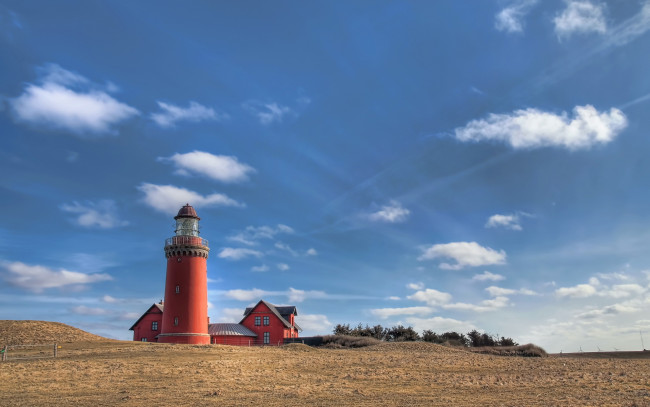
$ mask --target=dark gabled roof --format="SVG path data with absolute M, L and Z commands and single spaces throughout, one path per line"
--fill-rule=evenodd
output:
M 250 307 L 246 308 L 244 312 L 244 316 L 240 322 L 241 324 L 251 312 L 261 304 L 263 304 L 269 308 L 273 314 L 277 316 L 284 326 L 290 329 L 293 328 L 303 331 L 297 324 L 291 325 L 289 315 L 293 314 L 297 316 L 297 308 L 294 306 L 276 306 L 261 299 L 254 307 Z
M 150 312 L 155 306 L 162 314 L 164 307 L 164 305 L 160 303 L 156 303 L 149 307 L 146 312 L 142 314 L 142 315 L 132 326 L 129 330 L 134 330 L 134 328 L 146 315 L 150 313 Z
M 226 336 L 244 336 L 257 337 L 257 334 L 256 334 L 244 326 L 240 324 L 230 323 L 215 323 L 208 325 L 208 333 L 211 335 Z

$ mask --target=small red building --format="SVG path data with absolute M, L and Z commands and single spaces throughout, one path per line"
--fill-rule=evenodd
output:
M 157 335 L 161 332 L 163 313 L 164 306 L 162 300 L 160 303 L 154 304 L 136 321 L 130 329 L 134 331 L 133 341 L 154 342 L 158 341 Z
M 243 319 L 239 323 L 257 335 L 258 344 L 269 345 L 279 345 L 283 343 L 285 338 L 297 338 L 301 329 L 295 322 L 295 317 L 297 314 L 297 310 L 295 306 L 276 306 L 261 299 L 254 307 L 246 308 Z

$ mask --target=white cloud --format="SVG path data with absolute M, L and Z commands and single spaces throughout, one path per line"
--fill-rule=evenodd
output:
M 251 271 L 256 272 L 265 272 L 269 270 L 270 269 L 268 265 L 264 264 L 260 266 L 255 266 L 251 268 Z
M 292 256 L 297 257 L 299 256 L 297 252 L 294 250 L 287 244 L 280 242 L 276 242 L 275 245 L 276 248 L 287 252 L 292 255 Z
M 613 298 L 623 298 L 643 294 L 647 289 L 637 284 L 620 284 L 618 285 L 614 285 L 610 288 L 603 291 L 600 295 Z
M 602 308 L 584 312 L 577 315 L 576 314 L 576 318 L 583 319 L 587 319 L 596 318 L 609 315 L 617 315 L 623 313 L 631 313 L 640 311 L 640 308 L 628 305 L 622 304 L 613 304 Z
M 296 323 L 305 331 L 310 331 L 320 333 L 331 332 L 333 324 L 329 321 L 326 315 L 318 314 L 301 314 L 296 317 Z
M 507 7 L 501 10 L 495 17 L 495 28 L 500 31 L 505 31 L 511 33 L 518 33 L 523 32 L 523 20 L 530 10 L 537 2 L 537 0 L 521 0 L 513 2 Z
M 107 315 L 113 313 L 109 310 L 108 310 L 101 308 L 97 308 L 89 307 L 82 305 L 74 307 L 73 306 L 70 310 L 72 313 L 82 315 L 93 315 L 91 316 Z
M 391 201 L 389 205 L 382 206 L 380 210 L 376 212 L 369 214 L 368 218 L 372 221 L 391 223 L 400 223 L 406 221 L 410 213 L 410 211 L 402 206 L 399 202 L 395 201 Z
M 433 289 L 427 289 L 418 291 L 411 295 L 406 298 L 417 301 L 424 302 L 433 307 L 442 305 L 448 303 L 452 298 L 451 294 L 443 292 Z
M 219 114 L 212 108 L 207 107 L 193 101 L 190 102 L 188 107 L 185 108 L 166 103 L 160 101 L 156 101 L 162 111 L 158 113 L 152 113 L 150 116 L 153 121 L 161 127 L 166 128 L 170 128 L 175 127 L 176 123 L 180 121 L 198 122 L 207 120 L 220 121 L 228 118 L 228 114 Z
M 425 287 L 424 283 L 420 282 L 416 282 L 418 283 L 410 283 L 405 286 L 408 288 L 414 290 L 421 290 L 425 288 Z
M 183 154 L 177 153 L 168 158 L 159 156 L 158 161 L 171 161 L 177 168 L 176 173 L 182 175 L 199 174 L 220 182 L 229 183 L 235 183 L 247 181 L 250 174 L 255 172 L 255 169 L 248 165 L 239 162 L 237 158 L 232 156 L 214 155 L 210 153 L 196 150 L 192 152 Z
M 264 255 L 262 252 L 250 249 L 244 248 L 223 248 L 219 253 L 217 257 L 230 260 L 240 260 L 249 257 L 254 257 L 259 258 Z
M 171 185 L 159 185 L 147 183 L 143 183 L 136 188 L 145 194 L 143 199 L 144 203 L 161 212 L 170 215 L 175 215 L 184 204 L 189 203 L 195 208 L 219 206 L 224 206 L 243 207 L 244 205 L 234 200 L 223 194 L 215 193 L 205 196 L 193 191 Z
M 491 295 L 489 296 L 491 296 L 495 297 L 500 296 L 510 295 L 516 293 L 516 290 L 498 287 L 494 286 L 491 286 L 484 289 Z
M 531 108 L 515 111 L 511 114 L 489 114 L 487 119 L 473 120 L 463 127 L 455 129 L 455 137 L 459 140 L 465 142 L 474 141 L 493 140 L 505 142 L 515 149 L 530 149 L 550 146 L 561 147 L 571 150 L 586 149 L 597 144 L 606 144 L 614 140 L 627 125 L 627 119 L 624 113 L 618 109 L 612 107 L 609 112 L 598 112 L 592 105 L 577 106 L 573 109 L 574 117 L 570 118 L 565 111 L 560 115 Z
M 278 270 L 282 271 L 286 271 L 290 269 L 290 266 L 288 264 L 284 263 L 278 263 L 277 266 Z
M 226 291 L 224 294 L 225 297 L 230 298 L 241 301 L 250 301 L 262 299 L 264 296 L 276 294 L 276 293 L 254 288 L 250 290 L 235 289 Z
M 518 290 L 505 288 L 495 286 L 491 286 L 484 289 L 491 295 L 489 296 L 498 297 L 515 294 L 528 295 L 537 295 L 537 293 L 529 289 L 523 288 Z
M 307 256 L 317 256 L 318 254 L 318 252 L 313 248 L 311 248 L 307 250 L 306 253 Z
M 561 298 L 563 297 L 576 298 L 585 298 L 590 297 L 596 295 L 597 291 L 593 285 L 587 284 L 579 284 L 572 287 L 561 287 L 555 291 L 556 295 Z
M 243 318 L 244 310 L 243 308 L 220 308 L 219 311 L 219 315 L 217 318 L 217 322 L 239 322 Z
M 371 309 L 370 313 L 382 319 L 387 319 L 394 316 L 411 315 L 425 315 L 430 313 L 434 311 L 434 308 L 419 306 L 421 307 L 414 307 L 390 308 Z
M 468 266 L 473 267 L 488 265 L 506 264 L 506 254 L 503 250 L 499 251 L 494 250 L 488 247 L 484 247 L 475 242 L 453 242 L 446 244 L 437 244 L 423 250 L 423 254 L 417 259 L 421 261 L 442 258 L 450 258 L 455 260 L 456 264 L 442 263 L 438 266 L 443 269 L 454 270 L 458 270 Z
M 294 230 L 290 227 L 279 223 L 276 227 L 264 226 L 257 227 L 249 226 L 243 231 L 238 233 L 233 236 L 228 237 L 228 240 L 234 241 L 251 246 L 258 245 L 258 240 L 267 239 L 271 239 L 280 234 L 293 234 Z
M 269 125 L 275 122 L 281 123 L 285 116 L 291 114 L 295 114 L 295 112 L 290 108 L 274 102 L 268 103 L 264 103 L 256 101 L 249 101 L 243 104 L 243 107 L 252 114 L 264 125 Z
M 474 304 L 464 303 L 455 303 L 442 305 L 444 309 L 449 309 L 465 311 L 478 312 L 487 312 L 494 311 L 506 307 L 510 305 L 508 297 L 503 296 L 499 296 L 492 299 L 485 300 L 481 301 L 478 305 Z
M 61 210 L 78 215 L 74 222 L 84 227 L 95 227 L 107 229 L 129 225 L 128 221 L 123 221 L 118 218 L 116 206 L 114 200 L 101 200 L 95 203 L 89 201 L 84 205 L 75 201 L 71 204 L 62 204 L 60 207 Z
M 386 298 L 389 300 L 394 301 L 402 300 L 401 299 L 401 298 L 397 296 L 390 296 Z
M 486 228 L 494 228 L 503 227 L 503 228 L 517 231 L 521 231 L 522 229 L 520 222 L 520 218 L 518 214 L 512 214 L 506 215 L 497 214 L 490 216 L 488 220 L 485 225 Z
M 83 76 L 66 70 L 53 63 L 40 69 L 42 77 L 39 85 L 27 84 L 23 94 L 10 101 L 16 119 L 20 121 L 53 128 L 67 130 L 80 135 L 92 134 L 96 135 L 115 133 L 113 126 L 140 113 L 138 110 L 116 100 L 105 92 L 98 89 L 94 89 L 92 84 Z
M 473 276 L 472 280 L 479 281 L 500 281 L 505 280 L 505 277 L 499 274 L 495 274 L 488 271 L 485 271 L 481 274 L 477 274 Z
M 601 34 L 607 32 L 607 27 L 604 14 L 604 5 L 600 4 L 595 4 L 587 0 L 566 0 L 567 7 L 559 14 L 554 18 L 555 31 L 559 38 L 567 37 L 575 33 L 587 33 L 596 32 Z
M 28 265 L 21 262 L 0 262 L 0 266 L 7 272 L 2 276 L 8 284 L 28 290 L 39 293 L 49 288 L 60 288 L 72 286 L 81 286 L 93 283 L 112 280 L 111 275 L 100 273 L 88 274 L 62 269 L 56 271 L 46 267 L 38 265 Z

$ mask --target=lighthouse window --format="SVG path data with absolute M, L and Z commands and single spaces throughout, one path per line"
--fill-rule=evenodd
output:
M 152 328 L 151 326 L 152 331 L 157 331 L 158 329 L 158 321 L 153 321 L 152 324 Z
M 175 289 L 175 293 L 178 294 L 180 293 L 180 286 L 178 285 L 176 285 Z
M 178 326 L 178 317 L 174 317 L 174 326 Z
M 268 332 L 264 332 L 263 337 L 264 344 L 269 344 L 270 342 L 270 333 Z
M 269 326 L 270 322 L 270 320 L 268 316 L 264 316 L 263 323 L 264 321 L 264 326 Z
M 261 324 L 261 317 L 257 316 L 255 318 L 255 323 L 254 321 L 255 326 L 260 326 Z

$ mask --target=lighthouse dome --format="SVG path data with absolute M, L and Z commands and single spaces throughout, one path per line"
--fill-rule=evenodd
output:
M 174 219 L 183 218 L 195 218 L 200 220 L 196 212 L 196 210 L 188 203 L 180 209 L 178 213 L 174 218 Z

